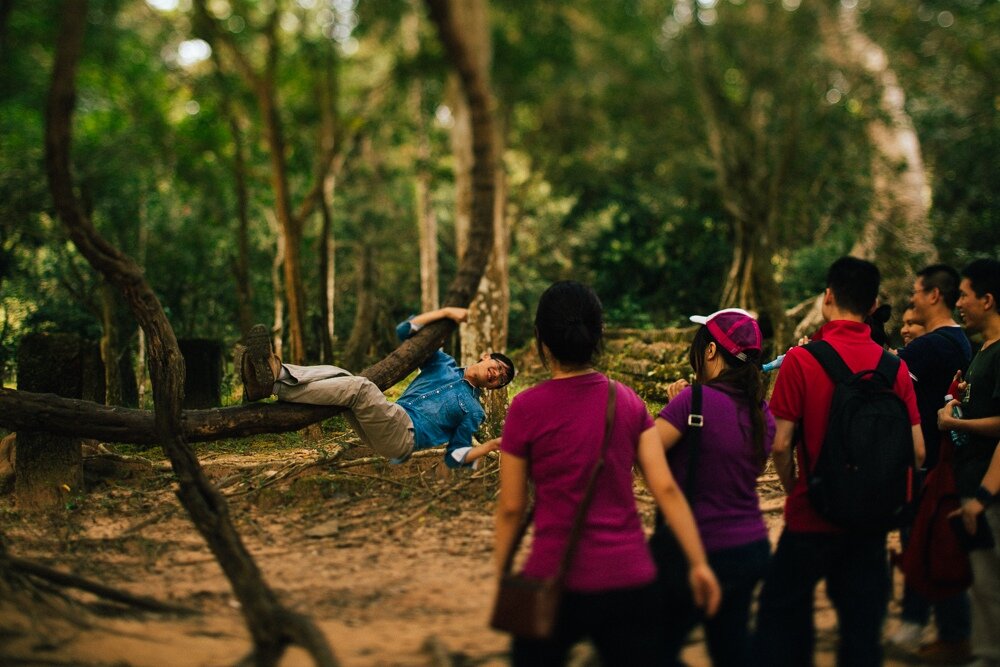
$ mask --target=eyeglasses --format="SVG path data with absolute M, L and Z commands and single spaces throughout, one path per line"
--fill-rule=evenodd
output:
M 505 385 L 509 380 L 509 368 L 502 362 L 496 359 L 490 359 L 492 367 L 496 372 L 498 385 Z

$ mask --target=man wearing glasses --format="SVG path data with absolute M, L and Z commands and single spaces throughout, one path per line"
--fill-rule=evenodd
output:
M 445 463 L 450 467 L 466 466 L 499 446 L 499 439 L 473 446 L 471 439 L 485 417 L 479 400 L 483 389 L 498 389 L 507 385 L 515 375 L 514 363 L 501 353 L 484 353 L 477 363 L 461 369 L 452 357 L 438 349 L 420 368 L 420 372 L 395 403 L 389 401 L 373 382 L 336 366 L 300 366 L 282 363 L 271 348 L 270 333 L 264 325 L 255 325 L 246 336 L 241 371 L 245 400 L 260 400 L 275 394 L 281 401 L 345 407 L 346 418 L 363 443 L 395 464 L 405 462 L 415 450 L 446 445 Z M 466 320 L 468 312 L 465 308 L 447 307 L 413 316 L 397 326 L 397 336 L 404 341 L 425 325 L 446 317 L 458 323 Z

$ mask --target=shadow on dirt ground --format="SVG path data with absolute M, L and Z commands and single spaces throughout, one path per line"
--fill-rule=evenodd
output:
M 290 606 L 314 617 L 344 665 L 507 665 L 507 638 L 486 627 L 494 587 L 491 558 L 497 463 L 494 455 L 477 471 L 452 472 L 442 466 L 439 452 L 415 458 L 404 466 L 390 466 L 359 447 L 348 432 L 339 431 L 304 446 L 301 441 L 256 442 L 208 448 L 201 453 L 204 469 L 228 497 L 237 526 L 269 583 Z M 142 454 L 152 465 L 128 467 L 117 478 L 106 470 L 84 497 L 68 498 L 66 510 L 40 517 L 16 511 L 11 496 L 0 497 L 0 511 L 10 553 L 137 594 L 196 609 L 198 616 L 179 616 L 142 612 L 26 578 L 0 583 L 0 663 L 15 665 L 232 665 L 249 652 L 249 641 L 238 606 L 218 565 L 176 501 L 172 476 L 163 460 L 153 451 Z M 821 589 L 817 594 L 818 665 L 833 665 L 836 640 L 835 617 Z M 762 504 L 775 539 L 781 527 L 781 497 L 773 474 L 761 477 Z M 708 665 L 702 641 L 696 634 L 683 655 L 691 666 Z M 637 486 L 640 509 L 652 525 L 652 503 L 647 493 Z M 291 650 L 282 665 L 311 664 L 304 652 Z M 574 653 L 575 665 L 593 664 L 587 646 Z M 894 601 L 886 628 L 890 632 L 897 622 L 898 606 Z M 890 657 L 885 664 L 912 664 Z

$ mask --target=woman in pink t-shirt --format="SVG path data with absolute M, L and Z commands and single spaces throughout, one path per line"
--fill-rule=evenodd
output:
M 690 564 L 688 576 L 697 602 L 711 615 L 719 603 L 719 587 L 706 559 L 690 510 L 670 473 L 659 438 L 643 402 L 630 389 L 619 384 L 612 434 L 576 551 L 565 579 L 566 590 L 553 636 L 545 640 L 513 639 L 512 660 L 515 665 L 563 664 L 573 643 L 589 637 L 606 665 L 650 665 L 662 663 L 664 615 L 655 583 L 656 571 L 647 547 L 632 488 L 632 466 L 637 462 L 660 509 L 672 523 Z M 512 402 L 502 435 L 499 494 L 496 525 L 496 563 L 503 568 L 528 504 L 528 481 L 535 484 L 534 534 L 523 574 L 541 579 L 557 573 L 573 520 L 602 445 L 609 380 L 592 367 L 601 346 L 603 318 L 600 300 L 588 286 L 568 281 L 552 284 L 540 298 L 535 320 L 536 340 L 541 357 L 551 372 L 551 379 L 519 394 Z

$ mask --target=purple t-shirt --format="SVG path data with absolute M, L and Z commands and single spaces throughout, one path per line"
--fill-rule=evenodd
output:
M 535 485 L 534 537 L 523 573 L 534 578 L 555 575 L 566 546 L 571 526 L 602 444 L 608 391 L 608 378 L 597 372 L 574 377 L 548 380 L 515 396 L 504 424 L 501 451 L 529 460 L 529 476 Z M 645 585 L 655 579 L 656 571 L 646 544 L 633 493 L 633 468 L 640 434 L 654 426 L 645 406 L 631 389 L 618 383 L 615 420 L 604 467 L 599 476 L 580 539 L 566 579 L 566 588 L 578 591 L 597 591 Z
M 731 396 L 722 385 L 703 386 L 702 403 L 704 425 L 700 440 L 698 466 L 693 511 L 705 549 L 709 552 L 744 545 L 767 537 L 767 531 L 760 509 L 755 483 L 763 468 L 755 460 L 752 441 L 752 430 L 749 412 L 744 402 Z M 688 417 L 691 412 L 692 390 L 687 388 L 665 406 L 658 415 L 684 434 L 688 428 Z M 682 440 L 668 451 L 668 461 L 672 472 L 682 489 L 686 484 L 690 446 Z M 776 425 L 769 409 L 765 404 L 766 435 L 764 443 L 765 452 L 770 453 Z

